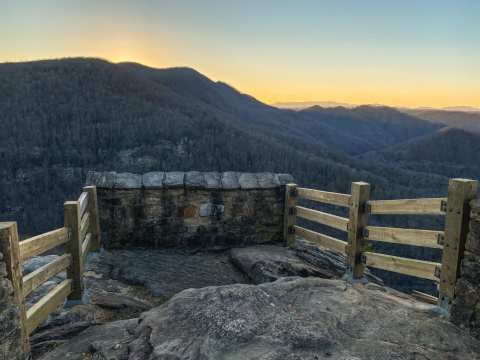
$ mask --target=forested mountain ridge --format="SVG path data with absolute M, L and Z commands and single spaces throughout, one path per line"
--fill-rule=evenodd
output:
M 476 111 L 435 110 L 433 109 L 402 109 L 401 111 L 421 119 L 434 123 L 451 127 L 459 128 L 468 131 L 480 134 L 480 112 Z
M 399 144 L 390 147 L 377 152 L 372 152 L 361 155 L 362 159 L 369 162 L 380 163 L 390 163 L 395 162 L 401 168 L 420 171 L 427 168 L 429 172 L 449 177 L 480 178 L 480 134 L 475 133 L 456 128 L 444 128 L 434 133 Z
M 387 143 L 375 140 L 385 136 L 391 146 L 407 138 L 435 133 L 439 127 L 389 108 L 361 107 L 354 109 L 311 109 L 299 112 L 271 107 L 222 83 L 214 82 L 190 68 L 154 69 L 131 63 L 113 64 L 103 60 L 75 58 L 22 63 L 0 64 L 0 156 L 2 163 L 0 182 L 0 212 L 2 220 L 18 220 L 22 232 L 31 234 L 45 231 L 61 224 L 62 201 L 76 197 L 88 170 L 105 170 L 143 172 L 154 170 L 249 171 L 291 172 L 300 184 L 335 191 L 348 192 L 351 181 L 365 180 L 372 183 L 375 197 L 383 198 L 405 196 L 443 194 L 448 180 L 444 175 L 433 176 L 423 170 L 400 169 L 388 163 L 377 164 L 349 156 L 373 149 L 381 150 Z M 374 127 L 373 135 L 367 141 L 369 125 Z
M 325 142 L 329 145 L 353 155 L 383 148 L 429 134 L 434 132 L 444 125 L 430 123 L 403 113 L 393 108 L 382 106 L 374 106 L 365 105 L 352 108 L 337 107 L 333 108 L 324 108 L 316 106 L 298 112 L 302 117 L 321 124 Z M 348 137 L 348 141 L 341 137 Z

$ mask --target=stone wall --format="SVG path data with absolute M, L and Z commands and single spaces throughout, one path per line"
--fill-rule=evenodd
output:
M 480 198 L 471 202 L 471 218 L 468 235 L 465 247 L 465 253 L 462 261 L 461 268 L 460 278 L 457 282 L 455 293 L 456 297 L 452 305 L 451 312 L 451 320 L 456 324 L 470 329 L 472 335 L 480 339 Z
M 284 185 L 294 180 L 289 174 L 217 172 L 152 172 L 141 175 L 128 173 L 100 172 L 89 172 L 87 179 L 87 185 L 96 185 L 99 203 L 103 245 L 108 248 L 128 247 L 132 246 L 153 247 L 226 248 L 255 244 L 282 241 L 284 198 Z
M 17 306 L 13 304 L 13 290 L 11 282 L 8 280 L 7 276 L 5 263 L 3 260 L 3 255 L 0 251 L 0 360 L 17 360 L 24 359 L 21 349 L 21 338 L 19 310 Z

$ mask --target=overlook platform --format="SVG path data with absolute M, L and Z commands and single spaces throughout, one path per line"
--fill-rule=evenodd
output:
M 447 197 L 414 199 L 370 200 L 370 184 L 354 182 L 349 195 L 299 187 L 284 174 L 218 173 L 158 173 L 143 174 L 90 173 L 88 183 L 78 200 L 65 202 L 63 227 L 19 242 L 16 223 L 1 223 L 0 228 L 5 282 L 14 288 L 4 303 L 19 315 L 10 322 L 19 336 L 10 336 L 2 343 L 6 347 L 17 346 L 17 359 L 29 353 L 36 359 L 84 359 L 85 353 L 94 358 L 139 359 L 229 359 L 252 358 L 272 359 L 297 358 L 305 359 L 334 358 L 410 359 L 414 356 L 439 359 L 475 359 L 480 349 L 477 318 L 479 255 L 477 182 L 464 179 L 451 179 Z M 386 287 L 369 270 L 379 269 L 422 278 L 438 283 L 438 297 L 416 292 L 409 296 Z M 412 229 L 369 225 L 369 215 L 432 215 L 445 217 L 445 229 Z M 373 241 L 440 249 L 443 254 L 441 262 L 405 258 L 377 252 L 369 245 Z M 324 227 L 346 233 L 344 238 L 321 232 Z M 315 202 L 333 206 L 334 214 L 315 206 Z M 335 213 L 335 207 L 347 209 L 348 217 Z M 311 223 L 322 226 L 308 228 Z M 297 222 L 297 217 L 308 222 Z

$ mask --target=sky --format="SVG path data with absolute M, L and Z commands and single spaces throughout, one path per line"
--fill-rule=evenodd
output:
M 113 62 L 132 61 L 155 67 L 189 66 L 216 80 L 223 81 L 267 103 L 305 101 L 336 101 L 357 104 L 382 104 L 396 106 L 480 106 L 480 0 L 404 0 L 400 1 L 370 0 L 222 0 L 80 0 L 0 0 L 0 62 L 6 62 L 79 56 L 104 58 Z

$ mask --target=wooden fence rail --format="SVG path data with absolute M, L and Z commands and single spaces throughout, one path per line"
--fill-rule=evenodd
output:
M 28 336 L 54 311 L 67 299 L 80 300 L 83 294 L 82 280 L 84 263 L 89 251 L 99 249 L 101 241 L 100 237 L 98 204 L 95 186 L 86 187 L 77 201 L 66 202 L 64 207 L 65 211 L 64 227 L 19 242 L 17 224 L 14 222 L 0 223 L 0 241 L 5 262 L 7 266 L 7 275 L 12 283 L 15 303 L 19 304 L 22 342 L 24 352 L 28 354 L 29 348 Z M 22 277 L 22 262 L 60 246 L 65 245 L 66 253 L 60 256 L 53 261 Z M 28 309 L 25 306 L 25 298 L 54 276 L 64 271 L 67 271 L 67 278 L 55 287 Z
M 352 183 L 351 194 L 344 194 L 298 187 L 294 184 L 288 184 L 287 188 L 293 195 L 292 188 L 298 198 L 349 208 L 349 219 L 297 205 L 297 199 L 287 196 L 289 203 L 286 207 L 285 224 L 289 229 L 284 231 L 289 237 L 289 245 L 295 241 L 295 234 L 329 249 L 347 254 L 347 269 L 353 278 L 362 278 L 365 267 L 390 271 L 431 280 L 439 283 L 439 293 L 438 304 L 448 309 L 454 296 L 455 283 L 458 277 L 460 262 L 463 254 L 469 219 L 469 201 L 476 196 L 478 181 L 464 179 L 451 179 L 449 182 L 448 197 L 386 200 L 370 200 L 370 185 L 362 182 Z M 375 226 L 368 225 L 369 214 L 376 215 L 435 215 L 446 216 L 444 230 L 413 229 Z M 404 258 L 385 254 L 381 254 L 366 250 L 368 241 L 374 241 L 439 249 L 443 251 L 441 263 Z M 348 242 L 298 226 L 295 221 L 297 217 L 305 219 L 348 232 Z M 432 296 L 416 292 L 415 296 L 432 303 Z
M 416 215 L 445 215 L 446 204 L 447 198 L 420 198 L 418 199 L 409 199 L 387 200 L 368 201 L 369 213 L 374 214 L 409 215 L 407 214 Z
M 350 203 L 351 195 L 339 193 L 322 191 L 318 190 L 302 188 L 298 188 L 298 196 L 305 199 L 311 200 L 334 205 L 345 207 L 349 207 Z
M 296 206 L 296 216 L 315 222 L 334 228 L 345 231 L 349 230 L 347 228 L 349 220 L 346 218 L 315 210 L 314 210 L 299 206 Z

